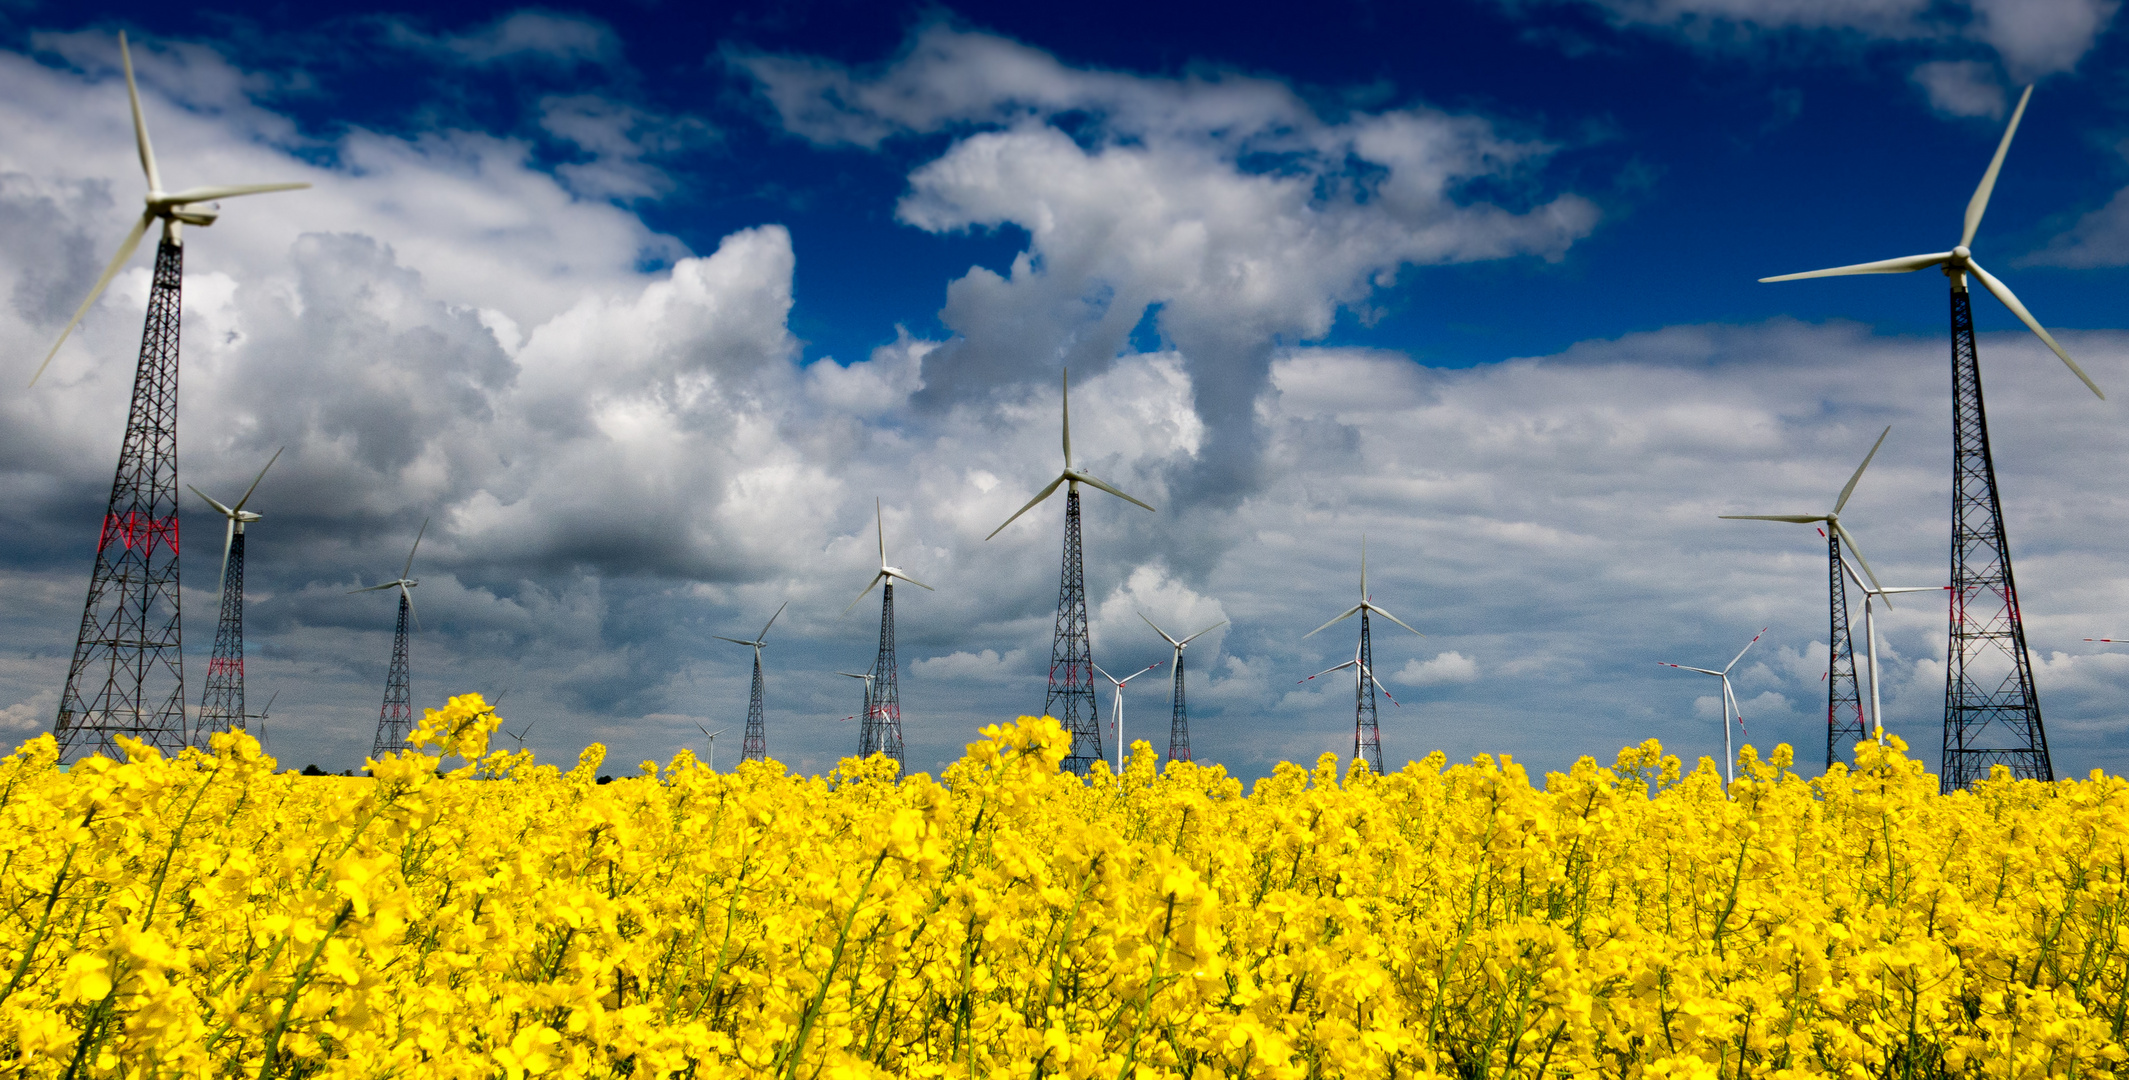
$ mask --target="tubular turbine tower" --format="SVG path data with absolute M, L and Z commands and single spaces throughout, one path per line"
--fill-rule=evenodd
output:
M 54 726 L 62 761 L 84 752 L 118 756 L 116 737 L 131 735 L 174 755 L 187 741 L 181 646 L 176 431 L 184 224 L 206 227 L 219 217 L 215 209 L 192 209 L 193 205 L 234 196 L 309 187 L 301 183 L 201 187 L 165 193 L 143 117 L 125 35 L 118 36 L 139 156 L 148 183 L 144 210 L 85 300 L 64 327 L 31 381 L 33 386 L 72 331 L 134 253 L 150 224 L 162 224 L 127 425 L 101 530 L 86 603 Z
M 233 506 L 226 506 L 193 487 L 192 491 L 225 517 L 227 523 L 217 630 L 198 721 L 193 733 L 192 744 L 204 748 L 214 733 L 248 728 L 244 691 L 243 591 L 246 525 L 262 520 L 262 515 L 243 509 L 281 451 L 277 450 L 247 491 Z
M 410 690 L 409 631 L 410 620 L 418 629 L 418 617 L 414 613 L 409 590 L 419 583 L 410 578 L 411 566 L 428 523 L 425 518 L 399 579 L 373 586 L 351 590 L 350 594 L 396 588 L 400 593 L 393 648 L 386 687 L 371 756 L 375 759 L 410 748 L 407 739 L 414 721 Z
M 899 579 L 929 591 L 936 591 L 886 562 L 884 546 L 884 523 L 879 501 L 876 497 L 876 525 L 878 529 L 880 567 L 865 589 L 846 607 L 845 616 L 877 585 L 883 585 L 882 615 L 876 660 L 869 676 L 856 676 L 867 680 L 866 706 L 861 728 L 861 757 L 879 753 L 891 757 L 899 767 L 905 764 L 902 718 L 899 707 L 896 649 L 894 631 L 894 580 Z
M 1304 636 L 1304 640 L 1356 614 L 1360 615 L 1360 635 L 1354 659 L 1334 666 L 1300 681 L 1304 683 L 1317 677 L 1348 668 L 1354 668 L 1356 681 L 1356 715 L 1354 759 L 1365 761 L 1378 776 L 1383 770 L 1375 696 L 1380 685 L 1372 670 L 1372 654 L 1370 613 L 1381 615 L 1418 636 L 1425 636 L 1386 610 L 1373 604 L 1367 590 L 1365 540 L 1364 534 L 1361 543 L 1361 602 Z M 1397 704 L 1385 687 L 1381 693 Z
M 1862 274 L 1905 273 L 1938 266 L 1949 281 L 1953 424 L 1951 598 L 1941 784 L 1946 793 L 1987 777 L 1995 764 L 2005 764 L 2017 778 L 2054 779 L 2032 673 L 1990 451 L 1970 302 L 1969 279 L 1978 281 L 2049 347 L 2096 396 L 2105 396 L 2006 285 L 1982 268 L 1970 250 L 2010 144 L 2031 95 L 2030 85 L 2022 94 L 1997 149 L 1965 211 L 1962 236 L 1953 250 L 1760 279 L 1764 282 Z
M 1061 484 L 1067 487 L 1064 547 L 1051 663 L 1044 713 L 1059 720 L 1071 737 L 1071 747 L 1061 766 L 1068 771 L 1085 773 L 1102 758 L 1101 731 L 1097 708 L 1086 603 L 1079 488 L 1083 483 L 1154 512 L 1151 506 L 1086 473 L 1073 469 L 1069 425 L 1069 387 L 1067 370 L 1062 379 L 1063 450 L 1065 466 L 1060 475 L 988 536 L 986 541 L 1055 492 Z
M 1830 768 L 1860 741 L 1871 738 L 1876 715 L 1874 709 L 1868 721 L 1864 716 L 1847 605 L 1842 552 L 1844 541 L 1874 586 L 1879 584 L 1851 534 L 1841 524 L 1840 513 L 1891 428 L 1887 426 L 1838 496 L 1832 510 L 1819 515 L 1718 515 L 1725 520 L 1760 520 L 1805 524 L 1824 523 L 1821 534 L 1827 538 L 1829 555 L 1830 639 L 1831 643 L 1829 660 L 1826 764 Z

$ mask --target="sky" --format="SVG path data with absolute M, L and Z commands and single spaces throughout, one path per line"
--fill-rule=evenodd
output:
M 986 725 L 1042 709 L 1057 589 L 1061 499 L 984 539 L 1059 469 L 1059 376 L 1071 370 L 1074 462 L 1157 509 L 1086 495 L 1087 586 L 1096 661 L 1118 674 L 1168 657 L 1142 615 L 1179 634 L 1227 620 L 1189 652 L 1192 749 L 1243 778 L 1352 748 L 1351 683 L 1303 678 L 1352 654 L 1354 624 L 1304 636 L 1357 599 L 1363 534 L 1372 598 L 1425 636 L 1375 624 L 1385 761 L 1505 754 L 1543 771 L 1655 737 L 1690 763 L 1723 752 L 1717 687 L 1659 662 L 1717 667 L 1766 627 L 1736 671 L 1747 743 L 1793 745 L 1807 775 L 1822 762 L 1829 630 L 1824 542 L 1809 526 L 1718 520 L 1718 514 L 1823 512 L 1884 427 L 1892 431 L 1842 516 L 1886 585 L 1948 580 L 1950 397 L 1944 282 L 1933 273 L 1759 285 L 1757 277 L 1948 248 L 2020 88 L 2036 88 L 1974 247 L 2111 395 L 2097 400 L 1996 301 L 1975 299 L 1992 449 L 2056 773 L 2129 772 L 2129 648 L 2083 640 L 2129 635 L 2122 462 L 2129 459 L 2129 40 L 2114 0 L 1449 0 L 1428 4 L 1006 5 L 821 2 L 377 7 L 76 5 L 0 2 L 0 355 L 24 383 L 137 214 L 141 191 L 115 35 L 128 32 L 162 172 L 170 186 L 303 180 L 310 190 L 226 200 L 216 225 L 187 231 L 179 479 L 228 500 L 284 445 L 249 509 L 246 675 L 254 704 L 275 693 L 267 749 L 289 767 L 358 768 L 374 737 L 392 640 L 393 593 L 348 591 L 391 578 L 424 521 L 411 671 L 417 708 L 480 690 L 546 759 L 606 743 L 610 773 L 718 739 L 719 765 L 737 760 L 752 665 L 746 639 L 786 602 L 764 652 L 770 756 L 815 773 L 857 750 L 858 683 L 878 630 L 877 594 L 844 613 L 876 567 L 875 499 L 890 560 L 936 589 L 896 595 L 908 769 L 935 773 Z M 0 396 L 0 739 L 51 728 L 131 392 L 151 255 L 139 254 L 33 388 Z M 1947 611 L 1925 595 L 1879 619 L 1885 722 L 1934 772 L 1941 738 Z M 188 692 L 197 703 L 213 638 L 220 519 L 187 495 L 183 562 Z M 1123 735 L 1166 748 L 1167 667 L 1130 685 Z

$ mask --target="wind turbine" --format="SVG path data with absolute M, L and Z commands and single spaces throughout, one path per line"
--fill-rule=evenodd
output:
M 1121 776 L 1123 768 L 1123 753 L 1126 743 L 1123 725 L 1123 695 L 1125 683 L 1159 666 L 1157 661 L 1119 680 L 1110 675 L 1097 664 L 1093 665 L 1095 672 L 1114 685 L 1113 723 L 1117 734 L 1116 769 L 1117 775 Z
M 1356 614 L 1360 617 L 1360 635 L 1354 659 L 1311 676 L 1301 682 L 1348 667 L 1354 668 L 1356 681 L 1356 720 L 1354 759 L 1366 761 L 1377 775 L 1381 775 L 1383 768 L 1374 696 L 1379 683 L 1372 670 L 1372 654 L 1370 614 L 1378 614 L 1418 636 L 1425 636 L 1386 610 L 1373 604 L 1367 585 L 1365 534 L 1361 537 L 1360 602 L 1304 636 L 1304 640 Z
M 729 730 L 728 728 L 719 729 L 716 733 L 711 732 L 698 722 L 698 729 L 705 734 L 708 744 L 708 766 L 714 773 L 714 761 L 715 753 L 714 748 L 715 738 Z
M 1853 646 L 1845 594 L 1842 547 L 1844 541 L 1874 586 L 1877 582 L 1854 540 L 1842 524 L 1839 515 L 1891 428 L 1888 424 L 1845 485 L 1831 510 L 1818 515 L 1718 515 L 1724 520 L 1759 520 L 1806 524 L 1825 523 L 1829 557 L 1830 647 L 1829 661 L 1826 760 L 1828 768 L 1841 759 L 1842 748 L 1872 734 L 1864 720 L 1856 680 Z M 1843 718 L 1844 704 L 1853 715 L 1852 722 Z
M 418 617 L 414 613 L 410 590 L 419 583 L 410 577 L 411 566 L 428 523 L 426 517 L 398 579 L 373 586 L 351 590 L 349 594 L 398 588 L 399 596 L 393 651 L 379 723 L 373 744 L 372 759 L 408 749 L 407 738 L 413 728 L 414 718 L 411 704 L 408 636 L 410 619 L 418 629 Z
M 1226 620 L 1179 640 L 1169 635 L 1141 611 L 1141 617 L 1172 647 L 1174 668 L 1170 748 L 1168 752 L 1168 760 L 1193 760 L 1189 744 L 1185 698 L 1185 674 L 1184 651 L 1190 643 L 1203 635 L 1228 624 Z
M 1744 721 L 1728 676 L 1735 665 L 1764 634 L 1768 628 L 1763 628 L 1722 670 L 1712 670 L 1658 661 L 1663 666 L 1714 676 L 1720 678 L 1724 719 L 1726 784 L 1734 782 L 1734 769 L 1735 755 L 1729 724 L 1733 717 L 1742 729 Z
M 263 519 L 261 514 L 243 509 L 268 470 L 282 451 L 278 449 L 244 494 L 232 507 L 222 504 L 195 487 L 187 487 L 225 517 L 227 524 L 218 599 L 219 620 L 197 727 L 192 742 L 204 748 L 213 733 L 246 726 L 244 691 L 243 594 L 245 526 Z
M 1877 646 L 1874 627 L 1874 602 L 1880 598 L 1891 608 L 1890 594 L 1942 591 L 1948 591 L 1950 586 L 1928 587 L 1884 587 L 1864 582 L 1844 559 L 1842 565 L 1848 576 L 1865 594 L 1865 617 L 1868 665 L 1871 699 L 1870 723 L 1873 729 L 1872 736 L 1882 746 L 1884 724 L 1880 707 L 1880 694 L 1877 667 Z
M 1940 268 L 1949 280 L 1954 453 L 1951 607 L 1948 649 L 1945 731 L 1940 784 L 1947 793 L 1988 775 L 1994 764 L 2005 764 L 2020 778 L 2053 779 L 2003 522 L 1988 436 L 1968 286 L 1969 278 L 1977 280 L 2048 346 L 2097 397 L 2105 395 L 2007 287 L 1973 259 L 1971 247 L 2032 90 L 2029 85 L 2021 96 L 1995 152 L 1965 210 L 1960 241 L 1950 250 L 1760 279 L 1768 282 L 1820 277 L 1911 272 L 1930 267 Z
M 1063 472 L 989 535 L 987 541 L 1064 485 L 1067 491 L 1064 546 L 1058 609 L 1053 636 L 1053 650 L 1044 713 L 1058 719 L 1071 734 L 1071 748 L 1062 766 L 1065 770 L 1084 773 L 1102 756 L 1086 604 L 1079 489 L 1082 483 L 1154 512 L 1153 507 L 1092 476 L 1073 467 L 1069 422 L 1068 370 L 1061 381 Z
M 266 726 L 266 721 L 270 715 L 271 708 L 278 696 L 278 689 L 270 695 L 268 701 L 259 714 L 250 717 L 258 721 L 258 729 L 257 736 L 263 749 L 269 745 L 268 732 Z
M 144 119 L 124 33 L 119 40 L 138 152 L 148 185 L 143 212 L 83 302 L 61 330 L 29 384 L 34 385 L 78 323 L 133 254 L 150 223 L 162 222 L 125 433 L 97 548 L 83 616 L 53 727 L 63 761 L 82 749 L 118 756 L 117 736 L 131 735 L 173 754 L 186 743 L 180 596 L 176 434 L 184 224 L 211 225 L 218 213 L 195 205 L 233 196 L 309 187 L 301 182 L 193 188 L 173 193 L 164 190 Z
M 929 591 L 936 591 L 887 562 L 884 545 L 884 523 L 879 501 L 876 496 L 876 514 L 880 567 L 866 587 L 845 609 L 845 616 L 877 585 L 884 587 L 878 649 L 872 670 L 875 674 L 867 680 L 867 710 L 861 726 L 861 757 L 882 752 L 893 758 L 899 767 L 905 762 L 902 718 L 899 706 L 898 669 L 894 631 L 894 580 L 899 579 Z
M 776 619 L 788 605 L 788 601 L 779 607 L 757 637 L 749 640 L 713 635 L 716 639 L 752 647 L 753 651 L 753 668 L 749 709 L 743 742 L 743 761 L 757 761 L 766 759 L 766 746 L 764 716 L 764 685 L 760 651 L 766 642 L 766 635 Z

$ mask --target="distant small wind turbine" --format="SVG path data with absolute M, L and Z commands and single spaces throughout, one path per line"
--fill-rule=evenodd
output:
M 419 583 L 410 577 L 412 563 L 429 522 L 425 517 L 399 579 L 378 585 L 350 590 L 350 594 L 396 588 L 400 595 L 393 650 L 378 729 L 373 744 L 372 758 L 408 749 L 407 738 L 413 726 L 410 686 L 410 666 L 408 633 L 410 620 L 417 630 L 419 625 L 411 600 L 411 589 Z
M 1203 635 L 1228 624 L 1225 620 L 1180 640 L 1171 637 L 1141 611 L 1141 617 L 1172 647 L 1174 671 L 1172 701 L 1171 736 L 1168 760 L 1192 760 L 1188 734 L 1185 689 L 1185 670 L 1184 651 L 1190 643 Z
M 262 520 L 262 515 L 243 509 L 281 452 L 277 450 L 241 498 L 232 507 L 223 504 L 190 485 L 186 486 L 226 518 L 227 524 L 217 600 L 218 622 L 194 743 L 204 747 L 213 733 L 246 726 L 244 696 L 243 585 L 245 526 Z
M 1854 540 L 1842 523 L 1839 515 L 1891 428 L 1887 425 L 1841 491 L 1832 509 L 1819 515 L 1718 515 L 1724 520 L 1761 520 L 1806 524 L 1825 523 L 1829 549 L 1829 607 L 1831 648 L 1828 687 L 1826 762 L 1829 768 L 1841 757 L 1844 730 L 1853 738 L 1868 737 L 1872 729 L 1857 716 L 1852 726 L 1838 714 L 1841 702 L 1853 699 L 1855 712 L 1860 712 L 1860 699 L 1853 694 L 1853 648 L 1850 636 L 1845 591 L 1839 588 L 1844 562 L 1842 547 L 1844 542 L 1874 586 L 1878 582 Z
M 1874 607 L 1877 600 L 1883 597 L 1886 607 L 1891 608 L 1890 594 L 1941 591 L 1949 591 L 1950 586 L 1930 587 L 1885 587 L 1865 583 L 1852 566 L 1843 560 L 1842 567 L 1852 582 L 1865 592 L 1865 616 L 1869 680 L 1871 688 L 1871 727 L 1873 736 L 1880 745 L 1884 744 L 1883 733 L 1884 723 L 1881 712 L 1877 657 L 1877 645 L 1874 626 Z
M 1360 602 L 1304 636 L 1304 640 L 1356 614 L 1360 616 L 1360 635 L 1353 660 L 1310 676 L 1302 682 L 1349 667 L 1354 668 L 1356 683 L 1356 717 L 1354 759 L 1366 761 L 1379 776 L 1383 769 L 1374 693 L 1380 684 L 1373 671 L 1370 614 L 1378 614 L 1418 636 L 1426 636 L 1386 610 L 1372 603 L 1367 584 L 1365 534 L 1361 540 L 1360 577 Z M 1397 705 L 1396 699 L 1384 687 L 1381 692 Z
M 1715 670 L 1694 667 L 1659 661 L 1659 665 L 1714 676 L 1720 678 L 1724 718 L 1726 783 L 1734 783 L 1734 770 L 1735 754 L 1729 726 L 1732 717 L 1743 729 L 1744 722 L 1728 677 L 1735 665 L 1764 634 L 1769 628 L 1764 627 L 1723 669 Z
M 1123 725 L 1123 697 L 1125 683 L 1159 666 L 1157 661 L 1119 680 L 1110 675 L 1097 664 L 1093 665 L 1093 670 L 1114 685 L 1113 722 L 1117 736 L 1116 767 L 1117 774 L 1121 775 L 1123 768 L 1123 753 L 1126 741 Z
M 867 708 L 861 728 L 860 757 L 881 753 L 893 758 L 899 768 L 904 762 L 903 719 L 899 700 L 898 661 L 895 638 L 894 582 L 899 579 L 929 591 L 936 591 L 887 562 L 884 541 L 884 521 L 879 500 L 876 496 L 876 521 L 880 567 L 863 591 L 846 607 L 845 616 L 877 585 L 882 587 L 881 621 L 877 649 L 867 684 Z
M 269 718 L 272 706 L 277 699 L 278 689 L 270 695 L 266 704 L 262 707 L 261 712 L 251 718 L 258 721 L 257 737 L 263 750 L 269 745 L 268 733 L 265 721 Z
M 780 614 L 788 605 L 788 601 L 780 606 L 755 639 L 740 639 L 716 635 L 716 639 L 751 647 L 753 651 L 753 668 L 749 708 L 743 744 L 743 760 L 765 760 L 766 754 L 764 711 L 764 686 L 761 650 L 766 643 L 766 635 Z
M 697 727 L 705 734 L 708 744 L 708 766 L 714 773 L 715 747 L 715 738 L 729 730 L 729 728 L 720 729 L 716 732 L 711 732 L 698 722 Z

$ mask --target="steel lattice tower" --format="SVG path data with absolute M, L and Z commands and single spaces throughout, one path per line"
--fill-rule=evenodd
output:
M 1365 760 L 1373 772 L 1380 776 L 1383 767 L 1379 736 L 1375 681 L 1372 674 L 1372 650 L 1369 612 L 1363 608 L 1360 612 L 1360 636 L 1358 656 L 1356 691 L 1356 722 L 1354 760 Z
M 1946 793 L 1988 776 L 1993 765 L 2006 764 L 2015 778 L 2054 779 L 2027 649 L 1991 457 L 1969 296 L 1963 274 L 1954 276 L 1951 297 L 1954 481 L 1952 497 L 1951 604 L 1941 784 Z
M 167 232 L 158 246 L 127 426 L 102 527 L 84 612 L 54 728 L 62 760 L 89 753 L 118 757 L 116 736 L 133 736 L 174 755 L 186 744 L 185 699 L 181 653 L 176 429 L 183 245 Z
M 766 759 L 766 746 L 764 712 L 764 683 L 760 657 L 758 649 L 755 654 L 751 685 L 750 702 L 743 741 L 742 761 L 761 761 Z
M 1176 649 L 1174 657 L 1174 678 L 1170 744 L 1167 756 L 1170 761 L 1192 761 L 1189 739 L 1185 693 L 1185 664 L 1182 650 Z
M 198 723 L 193 736 L 194 743 L 203 747 L 214 733 L 247 728 L 244 689 L 243 591 L 245 533 L 239 525 L 230 540 L 227 569 L 224 575 L 218 624 Z
M 395 629 L 393 652 L 388 674 L 387 683 L 371 757 L 376 760 L 388 754 L 410 749 L 408 740 L 414 721 L 410 690 L 409 638 L 410 599 L 402 587 Z
M 871 687 L 867 721 L 868 735 L 864 741 L 864 754 L 881 753 L 893 758 L 899 767 L 905 763 L 902 721 L 899 705 L 896 649 L 894 631 L 894 588 L 891 580 L 884 585 L 879 643 Z
M 1103 757 L 1087 613 L 1081 533 L 1081 504 L 1076 483 L 1067 492 L 1065 534 L 1060 589 L 1053 640 L 1053 650 L 1044 713 L 1057 719 L 1071 736 L 1070 750 L 1062 765 L 1066 771 L 1086 773 Z
M 1830 641 L 1827 758 L 1828 768 L 1841 760 L 1858 742 L 1872 736 L 1864 715 L 1851 633 L 1839 532 L 1829 530 L 1830 605 Z

